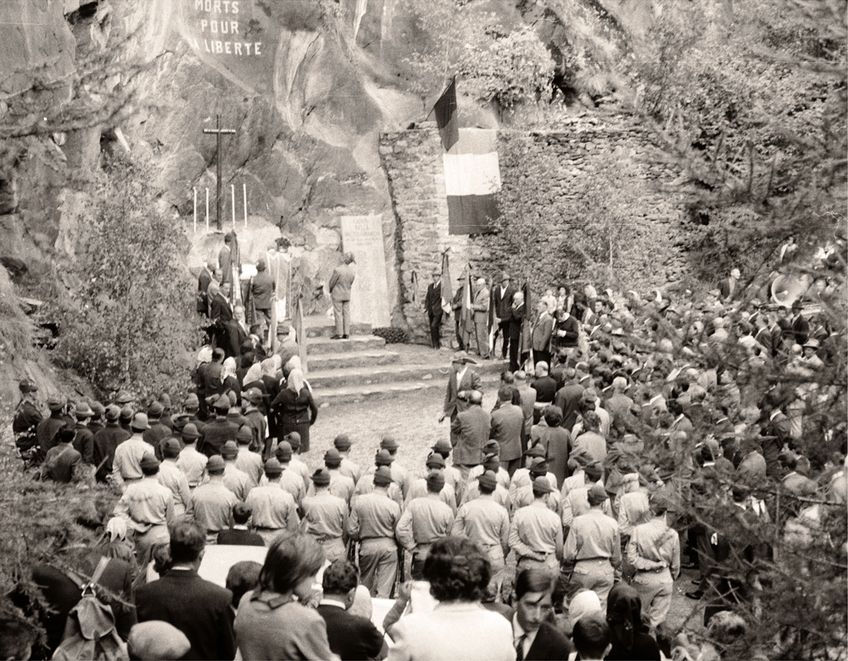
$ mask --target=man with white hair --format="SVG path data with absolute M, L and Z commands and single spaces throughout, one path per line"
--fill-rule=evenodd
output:
M 549 303 L 544 297 L 537 305 L 538 315 L 533 325 L 531 337 L 531 346 L 533 353 L 533 359 L 535 363 L 542 362 L 550 364 L 551 354 L 551 341 L 553 329 L 553 318 L 550 312 Z
M 627 379 L 623 376 L 619 375 L 614 378 L 612 384 L 613 394 L 606 400 L 604 408 L 610 413 L 613 422 L 618 425 L 622 424 L 626 418 L 634 404 L 633 400 L 624 393 L 628 386 Z
M 475 292 L 474 299 L 472 304 L 473 316 L 478 355 L 482 358 L 487 360 L 490 356 L 490 349 L 488 341 L 488 321 L 490 301 L 490 292 L 485 279 L 481 277 L 476 280 L 475 285 Z

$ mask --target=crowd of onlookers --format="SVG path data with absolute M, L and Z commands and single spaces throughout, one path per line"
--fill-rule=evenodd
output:
M 421 452 L 419 471 L 397 462 L 398 446 L 416 441 L 383 436 L 370 466 L 359 466 L 349 457 L 353 440 L 341 430 L 324 456 L 305 458 L 318 409 L 298 358 L 296 339 L 284 325 L 274 347 L 248 333 L 232 357 L 219 347 L 200 350 L 194 390 L 177 409 L 165 393 L 142 406 L 129 392 L 118 392 L 111 403 L 48 399 L 49 416 L 42 418 L 34 384 L 25 381 L 14 425 L 19 449 L 40 459 L 39 475 L 59 482 L 100 481 L 121 492 L 99 547 L 67 557 L 78 573 L 88 578 L 109 557 L 98 583 L 113 607 L 115 631 L 135 658 L 278 658 L 515 659 L 659 659 L 661 654 L 695 658 L 730 658 L 742 647 L 749 624 L 743 617 L 757 600 L 759 574 L 774 554 L 755 532 L 767 524 L 801 545 L 847 497 L 844 394 L 825 380 L 845 337 L 831 330 L 821 309 L 800 301 L 789 310 L 744 297 L 738 279 L 698 300 L 587 290 L 575 297 L 547 292 L 540 297 L 526 344 L 508 323 L 479 354 L 509 356 L 492 411 L 484 410 L 481 382 L 468 352 L 454 353 L 444 406 L 451 433 Z M 41 655 L 65 644 L 67 615 L 83 591 L 56 563 L 46 563 L 33 577 L 55 609 L 43 617 L 48 642 L 35 650 Z M 709 646 L 674 639 L 666 628 L 675 582 L 686 567 L 698 570 L 689 603 L 702 602 Z M 264 564 L 244 562 L 231 567 L 225 589 L 199 577 L 205 549 L 214 544 L 267 546 Z M 395 598 L 379 632 L 369 620 L 373 598 Z

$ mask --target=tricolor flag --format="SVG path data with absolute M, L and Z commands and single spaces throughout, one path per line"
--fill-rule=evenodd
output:
M 497 149 L 497 134 L 495 130 L 472 128 L 457 128 L 455 81 L 453 79 L 434 107 L 434 111 L 444 149 L 443 162 L 449 217 L 449 234 L 477 234 L 489 231 L 489 220 L 498 216 L 495 195 L 501 187 Z
M 452 310 L 451 306 L 453 298 L 452 287 L 452 281 L 451 277 L 448 250 L 446 250 L 442 253 L 441 276 L 441 303 L 443 311 L 446 316 L 450 316 Z
M 463 276 L 463 291 L 461 313 L 460 328 L 463 330 L 466 347 L 470 339 L 474 334 L 474 325 L 472 303 L 472 284 L 470 267 L 466 266 Z

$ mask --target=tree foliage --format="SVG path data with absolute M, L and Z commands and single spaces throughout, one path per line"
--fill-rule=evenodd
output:
M 450 76 L 455 75 L 462 81 L 462 89 L 470 91 L 477 101 L 485 103 L 493 102 L 500 110 L 508 110 L 519 104 L 534 101 L 541 92 L 550 86 L 554 65 L 549 52 L 529 26 L 521 26 L 511 31 L 505 30 L 496 14 L 485 11 L 470 3 L 460 3 L 455 0 L 412 0 L 408 6 L 415 18 L 414 24 L 418 32 L 414 41 L 415 48 L 406 60 L 412 71 L 412 89 L 426 99 L 439 91 Z
M 77 258 L 72 271 L 81 283 L 73 305 L 64 311 L 64 323 L 57 352 L 60 357 L 104 392 L 126 387 L 143 394 L 166 391 L 174 393 L 186 388 L 190 363 L 186 353 L 199 343 L 199 320 L 193 312 L 193 283 L 182 260 L 188 249 L 188 241 L 180 225 L 160 210 L 150 167 L 117 154 L 111 158 L 97 177 L 78 242 Z

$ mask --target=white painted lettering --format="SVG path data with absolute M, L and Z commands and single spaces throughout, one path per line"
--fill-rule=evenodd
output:
M 245 41 L 244 46 L 246 51 L 245 55 L 250 56 L 251 54 L 251 50 L 252 44 Z
M 238 14 L 239 12 L 239 2 L 240 1 L 236 0 L 231 2 L 231 7 L 233 15 L 234 14 Z
M 223 52 L 223 48 L 222 43 L 220 40 L 215 40 L 217 41 L 213 41 L 213 47 L 214 51 L 216 54 L 220 54 Z
M 238 21 L 230 21 L 230 32 L 235 35 L 239 33 L 239 25 Z
M 205 32 L 207 30 L 209 23 L 208 25 L 208 20 L 202 18 L 200 22 L 201 32 Z
M 195 12 L 196 11 L 204 11 L 204 0 L 195 0 L 194 5 Z
M 254 45 L 254 53 L 257 57 L 261 55 L 261 47 L 262 43 L 260 42 L 255 42 Z
M 221 4 L 220 0 L 213 0 L 212 7 L 212 12 L 215 13 L 221 13 Z
M 235 55 L 241 56 L 242 54 L 242 43 L 237 41 L 234 45 L 235 51 Z
M 232 42 L 228 41 L 224 43 L 224 49 L 226 54 L 232 54 L 231 51 Z

